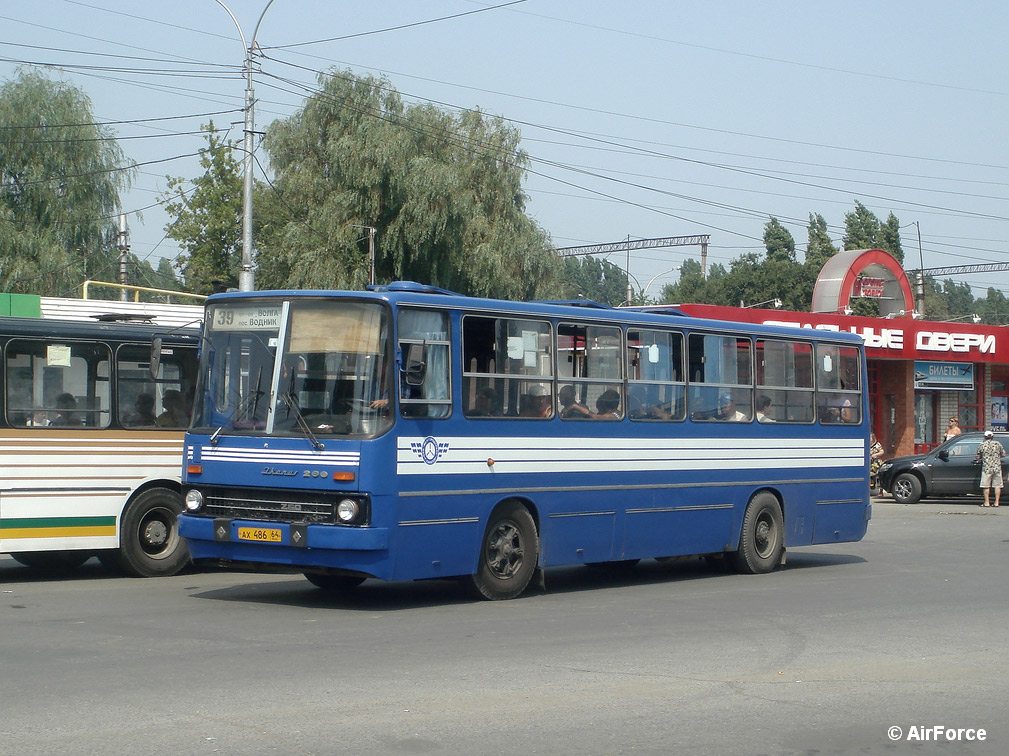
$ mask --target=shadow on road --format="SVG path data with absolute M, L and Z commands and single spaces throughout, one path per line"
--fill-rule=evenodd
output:
M 236 573 L 234 585 L 195 592 L 190 597 L 208 600 L 319 608 L 329 607 L 355 611 L 393 611 L 413 608 L 471 603 L 476 601 L 456 578 L 390 582 L 369 580 L 353 590 L 341 592 L 320 590 L 300 576 L 262 581 L 247 573 Z M 724 559 L 692 557 L 668 562 L 645 560 L 635 565 L 620 563 L 547 569 L 545 573 L 545 594 L 556 594 L 607 590 L 664 583 L 672 584 L 698 580 L 730 580 L 737 581 L 771 579 L 782 572 L 815 568 L 826 569 L 838 566 L 866 562 L 858 555 L 790 550 L 786 566 L 778 573 L 767 576 L 740 575 L 733 572 Z M 545 595 L 543 590 L 532 583 L 519 601 Z

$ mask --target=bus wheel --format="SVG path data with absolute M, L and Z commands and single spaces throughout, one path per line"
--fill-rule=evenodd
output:
M 178 573 L 189 561 L 188 549 L 178 530 L 177 515 L 182 512 L 183 507 L 180 495 L 170 489 L 157 487 L 148 489 L 137 496 L 128 504 L 121 521 L 120 532 L 120 547 L 112 561 L 115 567 L 129 575 L 139 577 L 169 576 Z
M 903 504 L 914 504 L 918 502 L 921 497 L 922 489 L 921 482 L 915 475 L 908 473 L 903 473 L 896 478 L 893 482 L 891 492 L 896 502 Z
M 365 578 L 359 576 L 326 574 L 314 573 L 303 573 L 309 582 L 319 588 L 329 591 L 339 592 L 352 590 L 364 582 Z
M 492 514 L 482 541 L 477 572 L 467 578 L 467 584 L 478 597 L 494 600 L 512 599 L 521 594 L 532 578 L 538 562 L 538 536 L 533 518 L 524 507 L 515 502 L 498 508 Z
M 762 492 L 752 498 L 747 507 L 743 519 L 741 536 L 738 550 L 732 554 L 732 560 L 736 570 L 742 573 L 755 574 L 770 572 L 780 564 L 783 548 L 783 536 L 784 532 L 782 511 L 777 499 L 772 493 Z
M 93 555 L 89 552 L 74 551 L 66 552 L 52 551 L 54 552 L 21 552 L 9 554 L 13 559 L 23 565 L 47 572 L 64 572 L 71 571 L 81 566 Z

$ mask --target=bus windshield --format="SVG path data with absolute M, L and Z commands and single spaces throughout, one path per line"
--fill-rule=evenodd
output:
M 194 428 L 274 435 L 330 435 L 377 435 L 391 426 L 388 391 L 389 318 L 386 308 L 376 303 L 323 300 L 299 300 L 289 303 L 282 300 L 243 300 L 219 303 L 209 309 L 200 373 L 200 388 L 194 414 Z

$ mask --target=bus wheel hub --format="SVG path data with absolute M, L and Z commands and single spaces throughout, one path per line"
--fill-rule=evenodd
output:
M 164 523 L 160 521 L 152 521 L 146 525 L 144 532 L 145 539 L 149 544 L 156 545 L 163 545 L 167 540 L 168 532 Z

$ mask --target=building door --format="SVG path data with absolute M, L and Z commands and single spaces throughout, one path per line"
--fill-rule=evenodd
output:
M 936 394 L 929 392 L 916 392 L 914 396 L 915 408 L 914 442 L 916 453 L 923 453 L 935 446 L 937 442 L 936 423 L 936 409 L 937 399 Z

